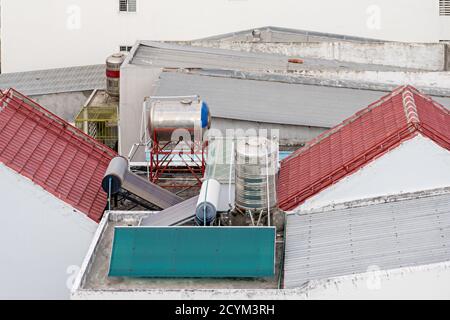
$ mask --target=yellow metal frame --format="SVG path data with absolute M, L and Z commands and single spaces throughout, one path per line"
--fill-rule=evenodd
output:
M 118 105 L 112 105 L 92 106 L 86 106 L 81 109 L 75 120 L 75 126 L 98 141 L 115 150 L 118 139 Z

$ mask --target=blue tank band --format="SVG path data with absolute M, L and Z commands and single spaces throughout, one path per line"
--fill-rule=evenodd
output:
M 209 117 L 210 111 L 209 113 L 209 108 L 206 102 L 202 101 L 201 116 L 202 129 L 208 127 L 209 121 Z

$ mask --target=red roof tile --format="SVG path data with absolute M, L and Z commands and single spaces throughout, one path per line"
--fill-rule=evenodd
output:
M 354 115 L 337 126 L 325 132 L 302 148 L 281 162 L 278 190 L 279 201 L 280 207 L 284 210 L 292 210 L 314 195 L 364 166 L 369 162 L 396 147 L 402 142 L 415 136 L 420 133 L 428 137 L 446 149 L 450 150 L 450 112 L 444 107 L 410 86 L 404 86 L 397 89 Z
M 0 96 L 0 162 L 36 183 L 46 190 L 98 222 L 101 218 L 108 198 L 101 187 L 102 178 L 111 159 L 116 156 L 115 152 L 82 132 L 13 89 L 11 89 Z

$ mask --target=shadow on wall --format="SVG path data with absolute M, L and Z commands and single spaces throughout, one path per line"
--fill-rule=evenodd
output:
M 77 115 L 80 111 L 92 92 L 93 91 L 84 91 L 80 92 L 75 92 L 61 93 L 32 96 L 33 100 L 61 118 L 72 124 L 74 123 Z

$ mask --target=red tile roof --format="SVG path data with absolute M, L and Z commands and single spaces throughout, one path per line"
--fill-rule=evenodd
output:
M 360 111 L 337 126 L 325 132 L 302 148 L 281 162 L 278 186 L 279 205 L 284 210 L 292 210 L 314 195 L 364 166 L 369 162 L 396 147 L 402 142 L 415 136 L 420 133 L 428 137 L 446 149 L 450 150 L 450 112 L 444 107 L 410 86 L 403 86 Z
M 102 178 L 111 159 L 117 155 L 114 151 L 103 145 L 37 104 L 15 90 L 11 89 L 0 96 L 0 161 L 20 174 L 28 178 L 46 190 L 98 222 L 101 218 L 108 198 L 101 187 Z

